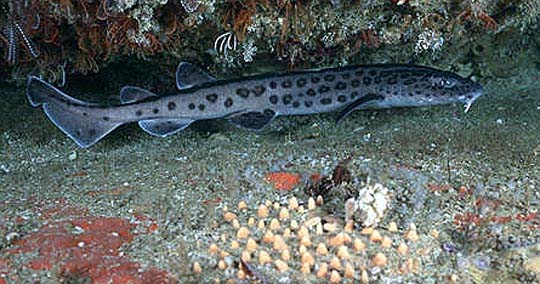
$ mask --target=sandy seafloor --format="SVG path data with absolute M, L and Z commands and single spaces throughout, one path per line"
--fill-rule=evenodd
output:
M 262 283 L 353 283 L 360 283 L 363 272 L 374 283 L 539 283 L 540 275 L 540 72 L 533 64 L 523 67 L 518 77 L 485 80 L 485 94 L 464 114 L 462 104 L 421 108 L 357 111 L 336 127 L 333 114 L 280 118 L 261 134 L 248 132 L 218 121 L 197 123 L 181 133 L 162 139 L 150 136 L 133 125 L 121 127 L 92 148 L 80 149 L 48 120 L 41 109 L 32 109 L 27 102 L 22 88 L 1 89 L 0 127 L 0 283 L 98 283 L 92 266 L 67 271 L 62 263 L 70 259 L 69 253 L 45 269 L 33 269 L 32 260 L 45 254 L 38 246 L 27 252 L 16 251 L 25 239 L 52 223 L 77 218 L 117 217 L 132 223 L 133 239 L 111 254 L 126 257 L 138 268 L 129 271 L 141 281 L 143 272 L 153 267 L 165 273 L 173 283 L 211 283 L 233 279 L 232 283 L 249 283 L 237 268 L 246 239 L 238 238 L 240 249 L 231 244 L 238 235 L 233 223 L 224 219 L 223 206 L 236 215 L 241 226 L 247 226 L 249 216 L 269 222 L 274 217 L 286 228 L 290 219 L 281 220 L 271 204 L 269 218 L 258 218 L 256 211 L 267 200 L 285 207 L 293 195 L 307 208 L 306 183 L 313 174 L 329 175 L 340 160 L 352 156 L 349 169 L 354 177 L 348 188 L 362 188 L 367 175 L 371 184 L 379 183 L 389 189 L 389 206 L 376 229 L 393 240 L 390 248 L 383 248 L 360 233 L 358 227 L 352 233 L 368 246 L 356 253 L 352 244 L 345 244 L 352 256 L 340 260 L 343 267 L 334 269 L 342 279 L 332 278 L 332 269 L 322 277 L 316 275 L 322 262 L 330 263 L 330 256 L 317 256 L 315 246 L 338 234 L 330 231 L 317 235 L 314 227 L 309 227 L 312 245 L 306 247 L 316 259 L 309 272 L 302 273 L 299 240 L 285 237 L 291 256 L 285 257 L 263 241 L 256 225 L 248 227 L 259 248 L 251 253 L 255 274 Z M 315 216 L 342 220 L 344 213 L 343 193 L 335 192 L 327 197 L 324 205 L 306 213 L 291 212 L 291 218 L 301 222 Z M 301 174 L 302 180 L 291 191 L 277 191 L 265 176 L 272 172 Z M 405 238 L 411 222 L 415 224 L 420 240 L 415 242 Z M 372 259 L 379 251 L 388 257 L 383 267 L 374 266 Z M 259 265 L 260 249 L 269 252 L 274 262 Z M 211 242 L 230 255 L 223 258 L 208 251 Z M 353 279 L 344 278 L 347 262 L 354 268 Z M 407 243 L 409 251 L 402 255 L 396 253 L 399 243 Z M 285 259 L 289 269 L 279 272 L 277 259 Z M 398 232 L 387 232 L 388 224 L 393 221 L 398 225 Z M 239 201 L 246 201 L 244 212 L 236 207 Z M 194 261 L 200 265 L 202 272 L 192 270 Z M 219 269 L 219 260 L 225 260 L 226 270 Z M 81 212 L 62 212 L 67 208 L 78 208 Z M 337 249 L 329 246 L 330 254 L 337 254 Z M 45 236 L 40 243 L 50 246 Z

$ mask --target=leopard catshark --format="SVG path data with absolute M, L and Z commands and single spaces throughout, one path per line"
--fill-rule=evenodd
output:
M 217 80 L 190 64 L 182 61 L 178 66 L 176 74 L 178 93 L 173 95 L 160 96 L 139 87 L 129 86 L 122 88 L 120 95 L 121 104 L 109 106 L 85 102 L 71 97 L 44 81 L 36 77 L 29 77 L 27 85 L 27 95 L 32 107 L 43 106 L 44 111 L 51 121 L 81 147 L 90 147 L 118 126 L 131 122 L 137 122 L 142 129 L 153 135 L 163 137 L 179 132 L 195 121 L 202 120 L 224 118 L 237 126 L 252 130 L 260 130 L 277 116 L 311 114 L 339 111 L 337 118 L 338 122 L 354 110 L 361 109 L 435 105 L 458 102 L 465 103 L 467 111 L 476 99 L 482 95 L 483 90 L 481 85 L 453 73 L 432 68 L 405 64 L 385 64 L 342 67 L 289 73 L 251 76 L 232 80 Z

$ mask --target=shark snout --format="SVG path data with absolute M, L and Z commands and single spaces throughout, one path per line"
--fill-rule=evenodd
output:
M 469 93 L 466 97 L 468 98 L 466 102 L 465 103 L 465 113 L 468 112 L 471 106 L 479 97 L 483 95 L 483 86 L 477 83 L 475 83 L 475 87 L 473 91 Z

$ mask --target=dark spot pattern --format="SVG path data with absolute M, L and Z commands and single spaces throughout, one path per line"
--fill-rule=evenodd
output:
M 351 93 L 350 98 L 353 99 L 357 97 L 358 96 L 358 92 L 355 91 Z
M 313 102 L 311 101 L 305 101 L 304 103 L 305 107 L 310 108 L 312 105 L 313 107 Z
M 332 103 L 332 99 L 330 98 L 322 98 L 320 101 L 321 104 L 326 105 L 330 104 Z
M 374 81 L 376 84 L 380 84 L 382 80 L 380 76 L 376 76 L 374 79 Z
M 233 104 L 233 100 L 231 98 L 227 98 L 224 103 L 224 106 L 227 108 L 231 107 Z
M 364 71 L 363 70 L 359 70 L 354 73 L 356 75 L 354 76 L 362 77 L 364 75 Z
M 199 104 L 198 108 L 199 108 L 200 111 L 204 111 L 205 109 L 205 105 L 203 104 Z
M 410 85 L 415 83 L 418 81 L 414 78 L 410 78 L 406 80 L 402 83 L 405 85 Z
M 109 121 L 110 119 L 108 116 L 104 116 L 103 119 L 105 121 Z
M 248 98 L 249 94 L 249 90 L 244 88 L 240 88 L 236 90 L 236 94 L 241 97 L 244 98 Z
M 83 112 L 82 115 L 84 116 L 88 116 L 88 113 L 87 112 Z
M 278 103 L 278 97 L 275 95 L 273 95 L 269 97 L 269 101 L 273 104 L 274 104 L 274 105 Z
M 154 108 L 152 112 L 155 114 L 158 114 L 159 113 L 159 109 L 155 108 Z
M 176 103 L 171 101 L 172 102 L 170 102 L 167 104 L 168 110 L 172 111 L 173 110 L 176 108 Z
M 348 80 L 351 76 L 351 74 L 349 73 L 344 73 L 340 76 L 345 80 Z
M 314 84 L 318 83 L 320 80 L 320 78 L 318 77 L 313 76 L 315 77 L 311 77 L 311 82 Z
M 355 79 L 351 81 L 351 86 L 355 88 L 359 86 L 360 85 L 360 81 L 356 79 Z
M 371 83 L 371 78 L 369 77 L 364 77 L 363 79 L 363 83 L 365 86 L 369 86 Z
M 335 85 L 335 89 L 337 90 L 341 90 L 346 89 L 346 83 L 344 82 L 339 82 Z
M 135 116 L 142 116 L 142 111 L 141 110 L 137 110 L 135 114 L 137 115 Z
M 283 100 L 283 104 L 287 105 L 291 103 L 293 99 L 292 100 L 292 95 L 288 94 L 286 95 L 284 95 L 282 99 Z
M 277 83 L 275 81 L 271 81 L 269 85 L 271 89 L 273 89 L 277 88 Z
M 275 112 L 273 110 L 269 109 L 265 109 L 263 112 L 264 114 L 270 116 L 270 115 L 273 116 L 275 115 Z
M 342 95 L 340 95 L 339 97 L 338 95 L 337 101 L 342 103 L 347 101 L 347 100 L 346 96 Z
M 290 88 L 292 86 L 292 82 L 288 80 L 286 80 L 282 82 L 282 87 L 285 88 Z
M 324 80 L 328 82 L 331 82 L 335 80 L 336 76 L 332 74 L 328 74 L 324 76 Z
M 209 102 L 214 103 L 216 102 L 218 97 L 217 94 L 210 94 L 206 96 L 206 98 Z
M 296 81 L 298 82 L 296 82 L 298 87 L 304 87 L 306 85 L 307 81 L 305 78 L 301 78 Z
M 392 85 L 393 85 L 397 84 L 397 80 L 393 75 L 391 78 L 390 76 L 387 80 L 387 84 Z
M 308 89 L 306 93 L 307 95 L 312 97 L 316 95 L 316 92 L 312 89 Z
M 298 108 L 300 105 L 301 104 L 297 101 L 294 101 L 292 105 L 294 108 Z
M 196 108 L 195 104 L 191 103 L 188 105 L 188 107 L 190 110 L 194 110 Z
M 256 86 L 255 86 L 253 90 L 254 95 L 257 97 L 261 96 L 265 91 L 266 90 L 264 86 L 260 85 Z
M 321 93 L 321 94 L 329 91 L 331 89 L 327 86 L 324 85 L 319 88 L 319 93 Z

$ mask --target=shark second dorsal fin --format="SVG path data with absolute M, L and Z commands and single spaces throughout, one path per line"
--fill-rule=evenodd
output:
M 177 68 L 176 75 L 176 79 L 177 89 L 181 90 L 185 89 L 208 82 L 216 81 L 212 76 L 211 76 L 189 63 L 185 62 L 181 62 Z
M 250 130 L 254 130 L 256 131 L 260 130 L 270 123 L 276 116 L 275 112 L 269 109 L 267 109 L 261 112 L 247 112 L 238 114 L 228 118 L 228 121 L 236 126 Z
M 150 97 L 157 97 L 157 95 L 149 91 L 139 87 L 131 86 L 126 86 L 121 89 L 120 95 L 120 99 L 122 103 L 130 103 L 140 101 L 146 99 Z
M 382 100 L 385 98 L 382 95 L 373 93 L 369 93 L 353 101 L 347 105 L 340 111 L 336 120 L 337 125 L 338 124 L 348 115 L 353 111 L 356 109 L 362 108 L 364 105 L 372 101 L 378 100 Z
M 139 125 L 143 130 L 152 135 L 162 137 L 166 137 L 173 134 L 178 132 L 184 129 L 194 121 L 190 119 L 149 119 L 147 120 L 142 120 L 138 122 Z

